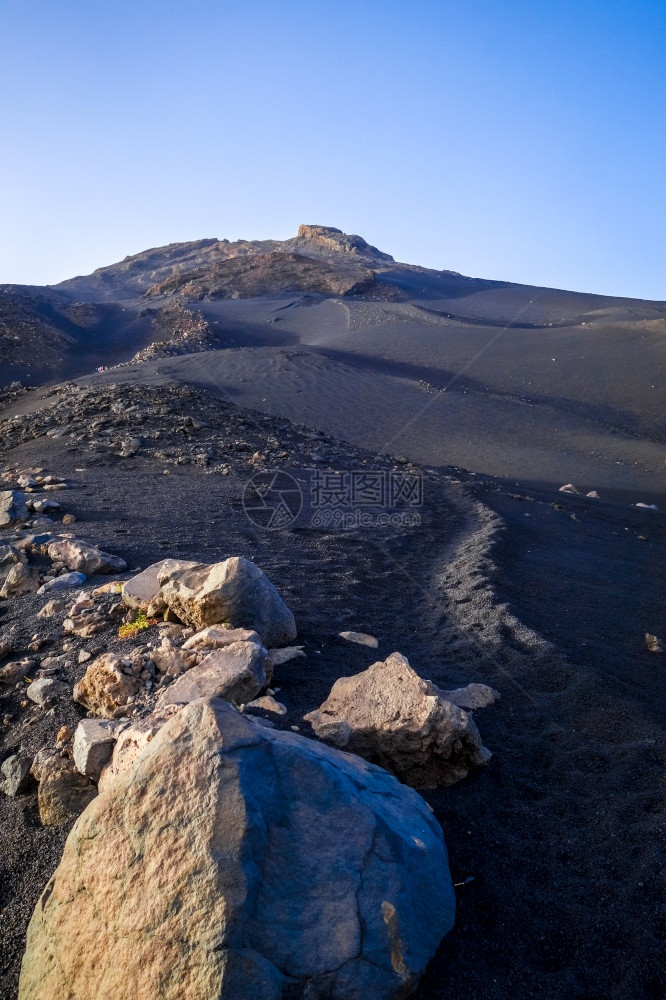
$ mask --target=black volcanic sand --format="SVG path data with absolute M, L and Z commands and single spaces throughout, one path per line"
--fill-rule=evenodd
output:
M 606 308 L 594 308 L 596 297 L 514 287 L 471 291 L 445 299 L 428 297 L 420 274 L 411 279 L 410 302 L 389 303 L 316 296 L 190 303 L 203 312 L 223 350 L 173 357 L 121 369 L 124 378 L 145 381 L 171 379 L 207 388 L 236 403 L 312 425 L 365 449 L 400 455 L 430 465 L 455 465 L 478 473 L 513 479 L 547 482 L 557 487 L 569 482 L 620 499 L 632 492 L 632 502 L 657 502 L 665 496 L 666 448 L 666 310 L 656 303 L 630 303 L 620 309 L 621 300 L 599 300 Z M 93 384 L 118 378 L 117 370 L 82 380 Z
M 445 688 L 480 680 L 500 690 L 501 702 L 476 715 L 485 743 L 495 753 L 490 766 L 452 788 L 425 794 L 444 828 L 458 900 L 458 920 L 427 971 L 417 994 L 420 1000 L 571 998 L 659 998 L 666 994 L 666 964 L 663 957 L 666 922 L 661 861 L 664 839 L 664 657 L 646 652 L 644 632 L 666 636 L 663 610 L 665 515 L 630 506 L 643 496 L 608 481 L 612 497 L 601 502 L 558 493 L 552 478 L 534 473 L 515 479 L 475 476 L 442 467 L 427 471 L 422 525 L 411 529 L 314 530 L 301 520 L 290 530 L 267 533 L 250 524 L 241 508 L 242 487 L 254 470 L 245 454 L 230 454 L 231 475 L 208 474 L 192 465 L 169 465 L 151 458 L 90 457 L 83 444 L 41 437 L 2 456 L 12 466 L 40 465 L 69 478 L 71 489 L 56 496 L 76 516 L 75 533 L 120 554 L 134 571 L 166 555 L 214 561 L 235 553 L 251 557 L 268 573 L 294 611 L 308 656 L 280 667 L 274 682 L 289 713 L 276 724 L 311 733 L 301 717 L 323 701 L 336 677 L 357 672 L 396 649 L 408 656 L 416 670 Z M 2 882 L 1 997 L 14 998 L 25 926 L 39 893 L 57 863 L 66 832 L 40 828 L 33 795 L 15 800 L 0 797 Z M 392 463 L 249 414 L 254 443 L 273 432 L 290 455 L 282 464 L 306 480 L 313 452 L 322 451 L 339 469 Z M 79 709 L 69 702 L 52 714 L 18 707 L 18 694 L 9 694 L 2 707 L 15 717 L 2 735 L 2 755 L 51 743 L 60 724 L 80 717 Z M 16 619 L 27 643 L 43 598 L 27 597 L 0 605 L 0 630 Z M 336 636 L 341 629 L 360 629 L 380 638 L 378 652 L 346 643 Z M 6 412 L 48 404 L 31 393 Z M 129 369 L 112 373 L 116 379 L 140 377 Z M 40 621 L 43 632 L 58 630 Z

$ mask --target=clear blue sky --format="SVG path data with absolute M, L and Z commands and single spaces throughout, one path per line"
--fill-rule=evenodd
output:
M 204 237 L 287 238 L 301 222 L 328 224 L 356 233 L 402 260 L 479 276 L 621 295 L 666 299 L 666 0 L 230 0 L 0 0 L 0 282 L 53 283 L 152 246 Z

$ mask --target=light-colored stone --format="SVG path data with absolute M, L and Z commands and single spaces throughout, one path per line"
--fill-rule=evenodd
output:
M 112 581 L 95 588 L 91 593 L 91 597 L 95 599 L 110 594 L 122 594 L 124 584 L 120 581 Z
M 156 614 L 166 609 L 166 604 L 161 596 L 161 589 L 158 579 L 159 572 L 177 572 L 199 566 L 197 562 L 169 559 L 165 559 L 151 565 L 124 583 L 122 589 L 122 600 L 128 607 L 135 608 L 151 614 Z
M 75 766 L 80 773 L 84 774 L 93 780 L 98 780 L 102 769 L 111 759 L 118 726 L 112 721 L 93 719 L 85 719 L 80 721 L 74 734 L 73 749 L 73 755 Z
M 15 598 L 30 593 L 36 593 L 40 587 L 38 571 L 36 567 L 30 567 L 19 561 L 11 567 L 4 579 L 0 592 L 0 598 L 6 600 Z
M 129 769 L 91 803 L 70 834 L 59 866 L 38 903 L 29 926 L 18 1000 L 158 1000 L 278 1000 L 292 994 L 317 1000 L 398 1000 L 409 994 L 454 918 L 455 902 L 441 830 L 422 798 L 378 768 L 294 734 L 262 728 L 218 700 L 193 702 L 165 724 Z
M 569 483 L 564 485 L 559 488 L 559 492 L 576 494 L 580 491 L 576 488 L 574 484 Z
M 8 662 L 0 669 L 0 682 L 7 684 L 14 684 L 23 679 L 28 672 L 34 665 L 35 661 L 22 659 Z
M 38 810 L 42 826 L 58 826 L 81 813 L 96 794 L 96 789 L 89 779 L 77 771 L 72 760 L 62 751 L 47 749 L 38 752 L 33 761 L 31 772 L 39 783 L 38 794 Z
M 402 654 L 394 653 L 385 661 L 376 663 L 356 676 L 338 678 L 328 698 L 319 709 L 304 716 L 318 736 L 341 748 L 347 749 L 385 767 L 407 784 L 422 788 L 453 784 L 467 775 L 470 769 L 487 763 L 491 755 L 482 745 L 480 735 L 471 715 L 443 697 L 435 686 L 419 677 Z
M 217 697 L 240 704 L 251 701 L 267 683 L 265 666 L 267 653 L 263 646 L 252 642 L 236 642 L 229 646 L 213 650 L 199 664 L 180 676 L 174 683 L 160 694 L 157 704 L 159 708 L 169 704 L 186 703 L 205 697 Z
M 287 708 L 273 697 L 269 695 L 264 695 L 246 704 L 244 709 L 256 709 L 273 713 L 282 716 L 287 714 Z
M 55 591 L 62 591 L 80 586 L 86 581 L 86 575 L 81 572 L 70 572 L 64 574 L 44 583 L 39 589 L 36 594 L 40 595 Z
M 304 658 L 306 655 L 302 646 L 292 646 L 279 649 L 268 649 L 268 659 L 270 663 L 271 670 L 276 667 L 280 666 L 296 658 Z
M 340 637 L 348 641 L 373 648 L 378 648 L 378 640 L 374 637 L 368 634 L 354 631 L 343 631 L 339 633 Z
M 129 770 L 147 745 L 151 742 L 165 723 L 182 709 L 183 705 L 170 705 L 158 709 L 149 716 L 129 722 L 119 721 L 119 728 L 111 760 L 102 770 L 98 784 L 98 788 L 100 792 L 106 791 L 119 775 Z
M 158 572 L 158 581 L 162 589 L 162 595 L 169 607 L 180 620 L 197 629 L 223 623 L 235 628 L 254 629 L 266 647 L 287 645 L 296 638 L 296 628 L 293 616 L 276 589 L 257 565 L 242 557 L 232 557 L 220 563 L 209 565 L 204 564 L 176 572 L 166 569 Z
M 84 676 L 74 687 L 73 700 L 81 704 L 95 716 L 110 719 L 116 718 L 123 714 L 139 689 L 140 683 L 134 676 L 128 676 L 123 672 L 121 658 L 109 653 L 104 653 L 89 665 Z
M 83 573 L 88 576 L 93 574 L 119 572 L 128 568 L 124 560 L 117 556 L 102 551 L 95 546 L 74 538 L 62 538 L 50 543 L 47 548 L 49 558 L 54 562 L 62 563 L 69 570 Z
M 184 642 L 182 648 L 187 649 L 222 648 L 238 641 L 249 641 L 261 644 L 261 640 L 258 634 L 254 630 L 239 628 L 226 628 L 220 625 L 213 625 L 198 631 Z
M 45 603 L 37 615 L 38 618 L 49 618 L 64 613 L 66 607 L 65 602 L 61 599 L 51 599 Z
M 497 691 L 487 685 L 476 683 L 472 683 L 464 687 L 448 691 L 437 691 L 438 695 L 461 708 L 470 711 L 487 707 L 499 700 L 501 696 Z
M 159 647 L 151 651 L 150 656 L 159 672 L 165 674 L 170 677 L 177 677 L 192 667 L 195 662 L 194 656 L 173 648 L 163 647 Z
M 646 648 L 652 653 L 660 654 L 664 653 L 664 648 L 660 638 L 647 632 L 645 635 Z
M 24 754 L 14 754 L 4 760 L 0 769 L 3 777 L 2 789 L 7 796 L 14 797 L 24 793 L 29 790 L 32 758 Z
M 28 685 L 27 692 L 28 698 L 40 707 L 45 707 L 52 702 L 69 692 L 68 686 L 64 683 L 49 677 L 43 677 L 33 681 Z
M 0 529 L 11 527 L 23 521 L 27 520 L 29 516 L 24 495 L 17 491 L 0 491 Z

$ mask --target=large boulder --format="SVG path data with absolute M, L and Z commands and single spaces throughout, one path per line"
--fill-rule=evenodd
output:
M 384 662 L 378 662 L 355 676 L 338 678 L 327 700 L 315 711 L 305 716 L 317 735 L 339 747 L 349 750 L 385 767 L 406 783 L 419 789 L 453 784 L 467 775 L 472 768 L 486 764 L 492 755 L 482 744 L 478 730 L 470 714 L 448 699 L 430 682 L 420 678 L 401 654 L 393 653 Z
M 29 516 L 24 495 L 19 491 L 0 491 L 0 529 L 11 527 L 19 522 L 26 521 Z
M 62 538 L 48 544 L 47 551 L 49 558 L 54 562 L 61 563 L 69 570 L 83 573 L 87 576 L 99 573 L 106 573 L 119 572 L 128 568 L 125 561 L 119 557 L 105 552 L 94 546 L 75 538 Z
M 110 719 L 116 718 L 125 713 L 139 689 L 140 680 L 124 673 L 121 658 L 106 652 L 90 663 L 82 679 L 73 688 L 73 699 L 83 706 L 95 716 Z
M 258 566 L 243 557 L 233 557 L 212 565 L 202 564 L 175 572 L 165 567 L 158 575 L 162 595 L 168 606 L 183 622 L 197 629 L 223 623 L 235 628 L 244 628 L 256 631 L 266 647 L 287 645 L 295 639 L 297 633 L 293 615 L 273 585 Z
M 256 642 L 239 641 L 212 651 L 198 664 L 177 678 L 175 682 L 160 695 L 157 705 L 163 707 L 170 704 L 189 703 L 200 698 L 215 697 L 241 704 L 251 701 L 267 685 L 266 666 L 267 650 Z
M 88 806 L 71 831 L 59 866 L 39 900 L 29 926 L 18 1000 L 127 1000 L 282 1000 L 286 997 L 320 1000 L 394 1000 L 408 996 L 454 918 L 454 896 L 441 829 L 423 800 L 379 768 L 299 736 L 261 728 L 218 699 L 193 702 L 165 724 L 128 769 Z

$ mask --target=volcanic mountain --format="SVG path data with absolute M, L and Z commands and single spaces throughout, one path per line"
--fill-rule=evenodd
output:
M 454 464 L 493 475 L 571 480 L 577 475 L 586 484 L 622 490 L 630 466 L 638 486 L 652 495 L 662 489 L 661 447 L 666 438 L 666 403 L 663 383 L 666 303 L 578 293 L 479 279 L 397 262 L 359 236 L 321 225 L 301 225 L 296 236 L 286 240 L 201 240 L 148 250 L 50 288 L 0 287 L 0 384 L 19 379 L 30 385 L 82 375 L 98 369 L 138 362 L 123 375 L 139 381 L 167 377 L 204 385 L 239 402 L 318 427 L 366 448 L 404 452 L 421 462 Z

